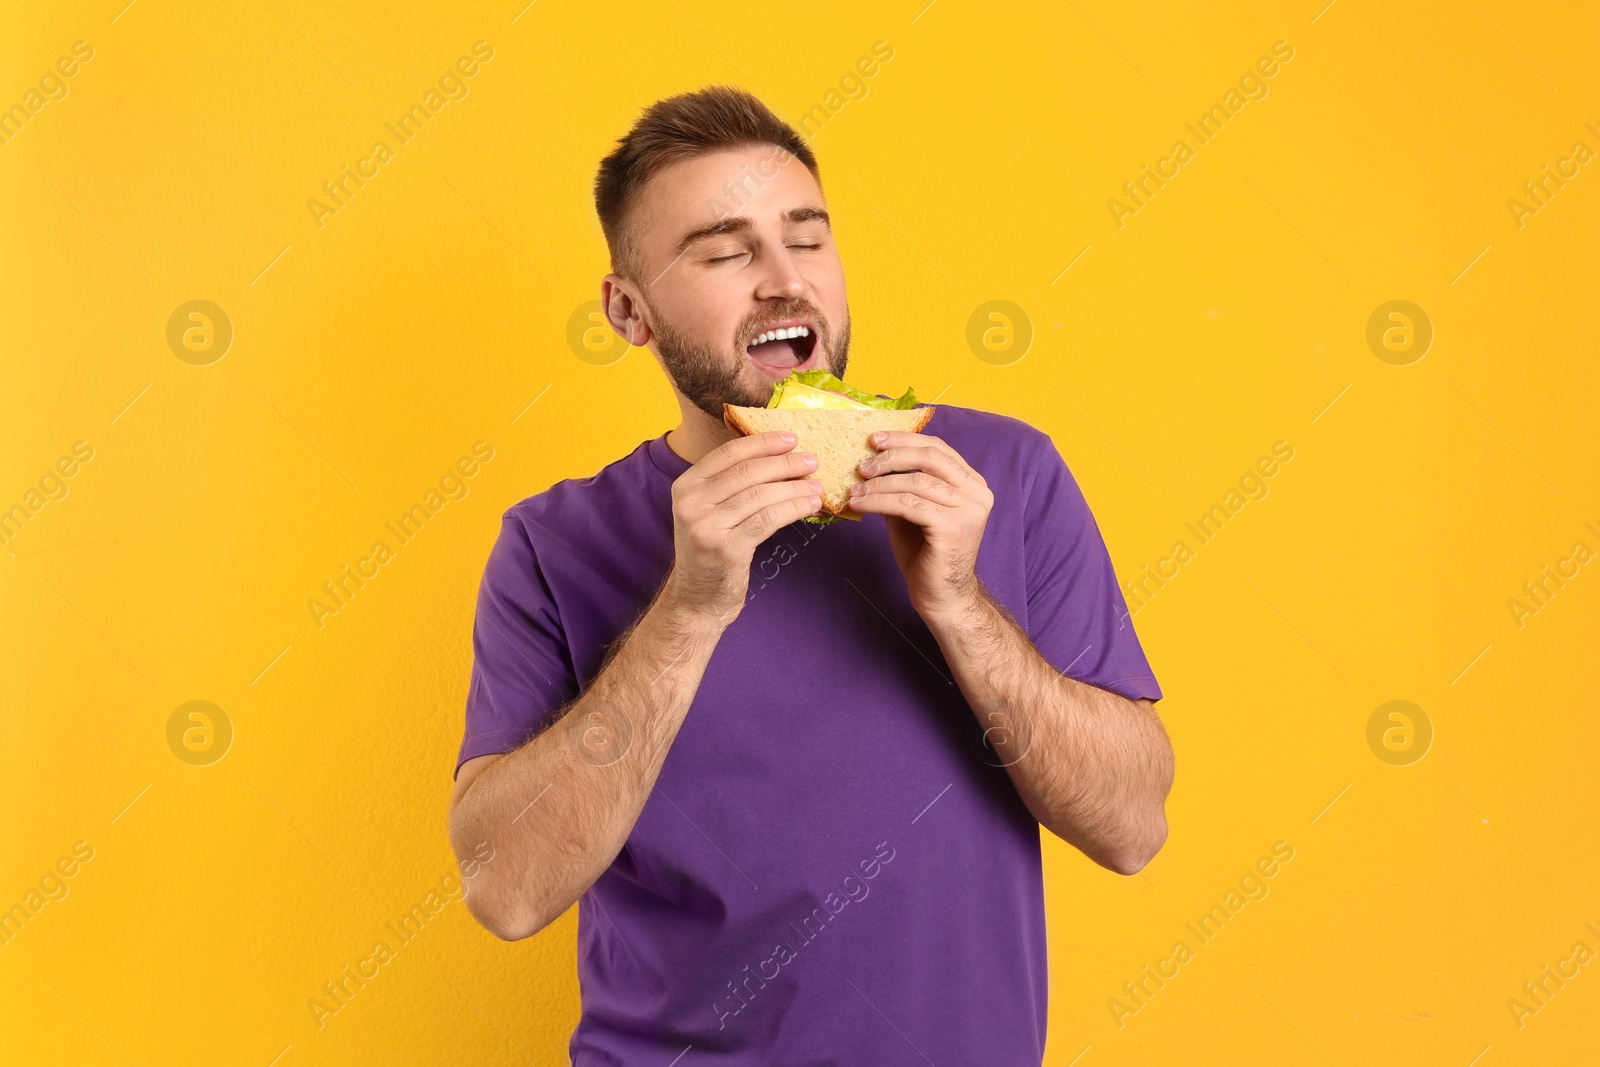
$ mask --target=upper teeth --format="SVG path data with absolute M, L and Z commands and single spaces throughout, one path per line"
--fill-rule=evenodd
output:
M 771 341 L 776 340 L 810 336 L 809 328 L 802 326 L 797 326 L 784 329 L 770 330 L 757 336 L 750 344 L 757 345 Z

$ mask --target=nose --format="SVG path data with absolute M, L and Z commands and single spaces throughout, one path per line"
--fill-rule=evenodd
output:
M 763 255 L 763 269 L 757 285 L 756 296 L 761 299 L 798 299 L 804 292 L 808 284 L 799 271 L 795 260 L 787 248 L 780 244 Z

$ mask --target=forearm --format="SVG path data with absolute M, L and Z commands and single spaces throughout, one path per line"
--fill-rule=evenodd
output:
M 982 587 L 963 607 L 929 623 L 958 684 L 977 717 L 997 763 L 1005 766 L 1021 798 L 1040 823 L 1099 863 L 1122 874 L 1136 873 L 1158 851 L 1167 836 L 1163 805 L 1173 779 L 1173 755 L 1160 720 L 1149 707 L 1062 675 L 1042 656 L 1012 617 Z
M 467 901 L 475 918 L 507 940 L 530 936 L 562 914 L 600 876 L 622 848 L 652 790 L 663 761 L 684 719 L 725 623 L 671 595 L 670 582 L 616 648 L 591 685 L 553 726 L 491 765 L 472 781 L 451 812 L 450 836 L 458 858 L 470 857 L 479 843 L 489 841 L 495 859 L 479 868 Z

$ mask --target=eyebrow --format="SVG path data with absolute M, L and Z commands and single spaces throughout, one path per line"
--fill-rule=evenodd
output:
M 696 242 L 707 238 L 748 231 L 754 226 L 749 216 L 738 215 L 730 217 L 691 231 L 680 240 L 674 250 L 675 254 L 681 255 Z M 814 207 L 792 208 L 781 216 L 781 221 L 792 224 L 813 221 L 820 221 L 831 230 L 831 218 L 825 210 Z

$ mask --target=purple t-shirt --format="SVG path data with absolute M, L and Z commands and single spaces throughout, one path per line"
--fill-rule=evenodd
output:
M 746 606 L 721 637 L 655 786 L 619 856 L 579 901 L 578 962 L 582 1015 L 569 1044 L 574 1066 L 706 1063 L 784 1065 L 939 1063 L 1037 1067 L 1044 1055 L 1048 969 L 1038 826 L 990 749 L 933 636 L 911 604 L 879 515 L 854 522 L 789 524 L 756 549 Z M 461 760 L 518 748 L 592 683 L 609 644 L 647 607 L 674 559 L 670 484 L 690 467 L 661 436 L 586 478 L 564 480 L 507 510 L 480 586 Z M 976 565 L 981 579 L 1058 671 L 1132 699 L 1162 696 L 1135 634 L 1100 532 L 1074 479 L 1048 436 L 1013 417 L 941 404 L 924 432 L 940 436 L 983 475 L 995 496 Z

